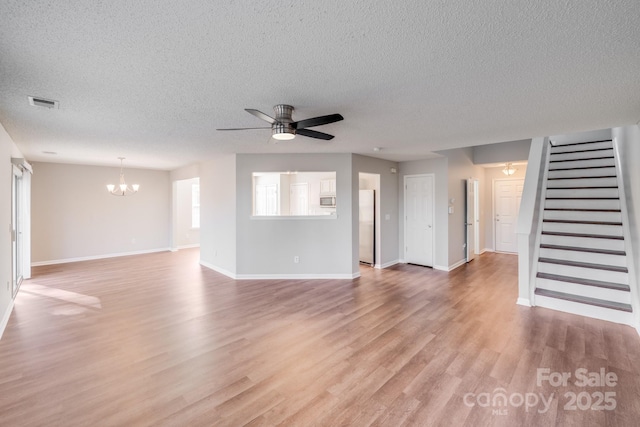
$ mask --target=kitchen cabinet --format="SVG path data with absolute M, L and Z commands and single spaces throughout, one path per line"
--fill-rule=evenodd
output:
M 336 180 L 334 179 L 323 179 L 325 180 L 320 180 L 320 194 L 323 195 L 335 195 L 336 193 Z

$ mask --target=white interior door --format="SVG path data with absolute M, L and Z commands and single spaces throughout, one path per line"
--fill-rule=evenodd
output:
M 495 216 L 494 220 L 495 226 L 495 250 L 501 252 L 517 252 L 517 244 L 516 227 L 520 203 L 522 195 L 524 180 L 520 179 L 512 180 L 499 180 L 495 181 L 494 192 L 494 210 Z
M 405 253 L 404 257 L 406 262 L 416 264 L 427 266 L 433 266 L 433 239 L 434 195 L 434 179 L 432 175 L 422 175 L 418 176 L 405 176 Z
M 477 180 L 472 178 L 467 180 L 466 199 L 466 261 L 469 262 L 475 258 L 476 252 L 476 231 L 477 227 L 476 220 L 476 208 L 477 204 L 476 197 Z
M 296 183 L 290 185 L 290 215 L 295 216 L 299 216 L 308 215 L 309 209 L 309 196 L 308 183 Z

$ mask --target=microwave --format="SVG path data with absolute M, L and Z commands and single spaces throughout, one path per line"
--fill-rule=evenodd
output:
M 336 207 L 336 197 L 334 196 L 321 196 L 320 199 L 320 207 Z

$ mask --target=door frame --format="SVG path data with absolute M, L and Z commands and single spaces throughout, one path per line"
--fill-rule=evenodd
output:
M 492 230 L 493 240 L 493 248 L 494 252 L 498 252 L 497 249 L 497 243 L 495 217 L 496 209 L 495 205 L 496 183 L 499 181 L 520 181 L 524 184 L 525 178 L 514 178 L 506 177 L 504 178 L 494 178 L 492 181 L 492 192 L 491 215 Z M 508 252 L 502 252 L 500 253 L 511 254 Z M 519 215 L 519 209 L 518 211 L 518 217 Z M 517 252 L 513 253 L 517 255 Z
M 465 195 L 465 226 L 466 254 L 465 261 L 469 262 L 474 259 L 480 254 L 479 243 L 479 230 L 480 226 L 479 217 L 479 207 L 480 203 L 479 196 L 479 178 L 471 177 L 466 180 Z M 473 188 L 473 218 L 471 219 L 473 228 L 473 257 L 470 258 L 471 250 L 468 243 L 468 227 L 467 223 L 468 217 L 468 201 L 469 203 L 468 188 L 470 182 Z
M 375 181 L 374 189 L 375 217 L 375 221 L 374 232 L 375 236 L 374 243 L 375 248 L 374 263 L 373 267 L 379 269 L 383 268 L 382 263 L 382 229 L 381 198 L 381 176 L 379 173 L 371 172 L 358 171 L 358 184 L 360 184 L 360 180 L 363 175 L 370 177 Z M 360 190 L 360 185 L 358 185 L 358 189 Z
M 407 178 L 420 178 L 431 177 L 433 186 L 432 189 L 432 196 L 431 211 L 433 224 L 432 241 L 432 265 L 429 267 L 433 268 L 437 265 L 435 260 L 436 254 L 435 250 L 436 246 L 436 227 L 435 204 L 435 200 L 436 178 L 434 173 L 430 173 L 428 174 L 414 174 L 404 175 L 403 180 L 403 217 L 403 248 L 406 248 L 407 236 L 407 191 L 406 193 L 407 185 Z M 406 249 L 402 249 L 402 258 L 406 261 Z

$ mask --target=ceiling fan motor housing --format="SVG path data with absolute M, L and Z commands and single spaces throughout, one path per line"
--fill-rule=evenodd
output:
M 295 127 L 292 125 L 293 121 L 292 116 L 294 108 L 292 106 L 283 104 L 274 105 L 275 121 L 272 125 L 272 135 L 280 134 L 288 134 L 295 135 Z

